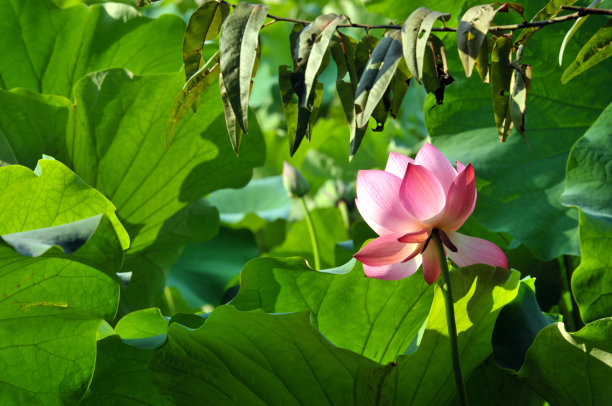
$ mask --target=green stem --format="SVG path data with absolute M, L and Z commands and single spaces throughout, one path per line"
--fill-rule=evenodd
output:
M 300 200 L 305 213 L 305 216 L 310 236 L 314 259 L 314 266 L 316 270 L 320 270 L 321 268 L 319 251 L 318 242 L 311 216 L 306 204 L 304 197 L 300 197 L 299 200 Z
M 442 286 L 445 301 L 447 325 L 451 347 L 451 354 L 455 379 L 460 403 L 463 406 L 468 406 L 467 395 L 461 367 L 458 347 L 457 334 L 454 312 L 454 304 L 452 294 L 450 277 L 447 260 L 442 242 L 438 234 L 437 230 L 433 230 L 430 243 L 436 244 L 441 272 L 444 282 Z

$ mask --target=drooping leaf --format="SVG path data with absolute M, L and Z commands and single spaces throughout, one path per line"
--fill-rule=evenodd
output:
M 252 168 L 262 164 L 264 155 L 263 144 L 256 122 L 252 122 L 252 136 L 242 142 L 243 157 L 236 158 L 226 137 L 221 100 L 218 91 L 209 87 L 200 97 L 198 114 L 185 116 L 177 128 L 170 146 L 166 151 L 163 136 L 174 97 L 185 82 L 183 74 L 135 76 L 117 69 L 93 74 L 85 78 L 75 89 L 77 107 L 75 133 L 69 135 L 69 161 L 84 181 L 100 190 L 116 204 L 118 216 L 132 237 L 132 246 L 127 254 L 124 271 L 133 273 L 131 282 L 122 294 L 122 314 L 130 309 L 150 307 L 159 303 L 167 272 L 185 244 L 212 238 L 218 231 L 218 211 L 200 198 L 213 191 L 226 187 L 241 187 L 250 180 Z
M 333 13 L 317 17 L 311 24 L 304 27 L 300 33 L 293 51 L 294 67 L 296 71 L 303 75 L 304 85 L 303 93 L 299 95 L 301 108 L 310 108 L 310 95 L 315 88 L 317 82 L 317 78 L 326 64 L 322 63 L 327 52 L 331 39 L 338 25 L 344 22 L 346 17 L 342 15 L 339 16 Z
M 582 320 L 586 323 L 605 317 L 612 317 L 612 275 L 610 271 L 612 264 L 612 257 L 610 250 L 612 243 L 612 219 L 608 217 L 596 217 L 580 211 L 580 221 L 579 225 L 580 235 L 581 259 L 580 266 L 574 270 L 571 281 L 572 291 L 579 308 Z
M 401 30 L 393 30 L 386 33 L 378 44 L 374 49 L 361 77 L 355 95 L 355 119 L 357 128 L 366 126 L 375 108 L 380 101 L 388 87 L 400 61 L 402 56 Z
M 435 35 L 431 35 L 425 50 L 423 68 L 423 82 L 426 92 L 434 94 L 437 105 L 443 104 L 445 87 L 454 82 L 454 78 L 448 73 L 446 54 L 444 46 L 440 40 Z
M 475 67 L 483 83 L 489 83 L 490 79 L 489 77 L 490 73 L 489 54 L 489 50 L 493 48 L 489 46 L 489 40 L 485 39 L 481 46 L 475 61 Z
M 525 130 L 524 121 L 526 106 L 527 94 L 531 79 L 531 66 L 517 63 L 519 62 L 517 61 L 510 65 L 513 67 L 512 78 L 510 84 L 510 97 L 509 104 L 510 117 L 514 126 L 526 141 L 524 134 Z
M 412 13 L 402 26 L 402 40 L 403 54 L 412 75 L 420 84 L 423 76 L 423 60 L 425 56 L 425 51 L 431 30 L 436 20 L 446 21 L 450 18 L 450 14 L 432 11 L 424 7 L 420 7 Z
M 606 74 L 612 69 L 612 60 L 607 60 L 593 68 L 593 74 L 577 76 L 571 86 L 560 86 L 559 81 L 562 71 L 554 64 L 550 63 L 549 51 L 555 47 L 551 38 L 561 39 L 565 33 L 561 24 L 546 26 L 546 35 L 536 37 L 526 45 L 523 59 L 532 66 L 533 76 L 529 94 L 529 113 L 525 118 L 525 127 L 529 134 L 529 146 L 519 137 L 510 137 L 504 145 L 498 142 L 494 125 L 490 87 L 462 77 L 455 82 L 453 92 L 447 93 L 444 108 L 429 109 L 436 102 L 429 96 L 425 106 L 425 122 L 433 143 L 452 161 L 472 162 L 478 178 L 484 180 L 478 187 L 478 198 L 473 216 L 485 227 L 492 231 L 509 233 L 511 249 L 523 243 L 539 260 L 549 260 L 563 254 L 579 255 L 577 211 L 562 205 L 559 198 L 562 193 L 569 151 L 574 144 L 589 128 L 610 102 L 608 90 L 611 86 Z M 569 45 L 575 50 L 577 43 L 584 42 L 590 36 L 588 27 L 584 26 Z M 450 68 L 456 66 L 457 58 L 449 58 Z M 507 222 L 508 218 L 517 218 L 521 221 Z M 547 230 L 546 239 L 542 237 L 541 230 Z
M 562 10 L 561 6 L 568 5 L 572 5 L 577 0 L 550 0 L 531 20 L 531 22 L 546 20 L 553 18 L 559 14 Z M 527 43 L 531 37 L 536 31 L 543 27 L 529 27 L 521 31 L 515 41 L 515 45 L 523 45 Z
M 117 231 L 126 231 L 112 223 L 114 206 L 97 191 L 86 185 L 73 173 L 58 161 L 42 160 L 36 173 L 17 165 L 0 168 L 0 198 L 4 205 L 0 217 L 0 279 L 0 354 L 3 364 L 0 374 L 3 388 L 0 392 L 0 404 L 39 403 L 50 404 L 77 403 L 87 388 L 95 362 L 96 332 L 103 319 L 111 320 L 117 308 L 119 287 L 113 277 L 123 258 L 122 238 Z M 81 220 L 95 213 L 105 213 L 95 217 L 84 226 Z
M 219 33 L 221 25 L 229 13 L 230 6 L 226 3 L 215 0 L 209 0 L 202 3 L 193 13 L 190 18 L 186 28 L 183 40 L 183 59 L 186 81 L 188 81 L 196 72 L 200 71 L 202 64 L 202 52 L 205 41 L 210 40 L 217 36 Z
M 559 53 L 559 66 L 562 66 L 563 57 L 565 49 L 568 43 L 575 33 L 586 21 L 589 15 L 584 15 L 575 20 L 574 23 L 570 29 L 566 34 L 561 45 Z M 586 7 L 590 8 L 596 8 L 604 0 L 595 0 Z
M 542 313 L 535 295 L 535 278 L 521 280 L 517 297 L 501 310 L 495 325 L 492 338 L 495 362 L 500 366 L 518 371 L 524 362 L 525 355 L 539 331 L 548 325 L 558 321 L 556 317 Z
M 391 95 L 389 114 L 395 119 L 399 117 L 401 105 L 405 95 L 409 87 L 410 79 L 412 76 L 404 60 L 400 60 L 398 67 L 389 88 Z
M 420 272 L 409 278 L 391 282 L 364 277 L 361 264 L 354 265 L 349 273 L 337 274 L 313 270 L 300 258 L 279 259 L 271 258 L 259 258 L 248 263 L 242 271 L 240 291 L 231 304 L 240 310 L 252 310 L 260 308 L 269 313 L 280 313 L 310 310 L 312 324 L 328 339 L 338 347 L 348 349 L 380 363 L 385 364 L 396 360 L 397 356 L 405 351 L 427 317 L 433 295 L 433 287 L 426 283 Z
M 297 150 L 304 137 L 310 140 L 310 133 L 318 115 L 318 110 L 322 99 L 323 87 L 323 83 L 317 83 L 315 87 L 315 92 L 310 94 L 310 108 L 301 106 L 299 99 L 299 92 L 301 80 L 301 75 L 295 72 L 291 72 L 286 64 L 279 66 L 279 85 L 287 126 L 290 155 L 293 156 Z
M 457 30 L 457 47 L 459 52 L 459 56 L 467 77 L 471 76 L 474 67 L 483 42 L 484 41 L 490 25 L 495 15 L 495 10 L 490 4 L 475 6 L 466 11 L 462 17 Z
M 42 93 L 60 95 L 70 97 L 74 86 L 80 78 L 91 72 L 120 66 L 136 74 L 177 72 L 181 64 L 181 45 L 185 24 L 179 16 L 165 15 L 155 19 L 145 18 L 133 7 L 124 4 L 110 3 L 87 6 L 80 4 L 62 10 L 48 0 L 5 0 L 0 2 L 0 32 L 6 33 L 0 37 L 0 50 L 3 56 L 0 62 L 2 77 L 1 88 L 8 89 L 22 87 Z
M 595 33 L 583 47 L 578 54 L 576 58 L 568 68 L 562 74 L 561 81 L 564 85 L 578 75 L 582 73 L 611 56 L 612 56 L 612 20 L 608 20 L 606 24 Z
M 196 106 L 201 95 L 217 78 L 220 74 L 219 63 L 219 52 L 217 52 L 209 61 L 196 72 L 191 75 L 175 99 L 168 121 L 166 132 L 166 149 L 170 144 L 177 126 L 180 121 L 192 106 Z
M 561 196 L 561 203 L 567 206 L 576 206 L 587 214 L 598 217 L 612 218 L 612 208 L 610 204 L 612 196 L 612 186 L 610 182 L 612 175 L 612 169 L 609 164 L 612 160 L 612 149 L 610 142 L 612 123 L 612 102 L 603 111 L 597 120 L 574 145 L 571 150 L 567 162 L 565 182 L 565 187 Z
M 492 50 L 491 57 L 490 71 L 491 91 L 494 115 L 500 141 L 505 142 L 512 126 L 510 107 L 510 100 L 511 98 L 510 87 L 512 76 L 512 69 L 510 65 L 512 50 L 512 39 L 505 36 L 500 36 L 496 40 Z
M 148 366 L 148 362 L 154 351 L 150 349 L 144 349 L 125 344 L 118 335 L 112 335 L 98 342 L 95 371 L 86 396 L 79 404 L 87 406 L 94 406 L 104 404 L 126 405 L 137 404 L 151 406 L 170 406 L 173 404 L 161 394 L 159 387 L 152 382 L 152 373 Z
M 238 157 L 241 138 L 242 140 L 243 131 L 240 125 L 232 107 L 228 91 L 222 74 L 220 72 L 219 79 L 220 93 L 224 111 L 225 122 L 227 130 L 234 152 Z
M 257 52 L 259 31 L 267 16 L 268 6 L 259 4 L 255 5 L 243 2 L 238 4 L 232 13 L 227 18 L 223 24 L 221 31 L 219 43 L 221 72 L 230 103 L 238 124 L 244 133 L 248 133 L 248 102 L 251 85 L 251 80 Z
M 551 404 L 563 406 L 568 405 L 581 405 L 585 404 L 604 405 L 608 403 L 612 393 L 612 387 L 608 384 L 612 379 L 612 369 L 610 364 L 612 357 L 612 318 L 605 318 L 586 325 L 580 331 L 573 333 L 566 332 L 563 323 L 558 323 L 547 326 L 541 331 L 528 351 L 525 363 L 519 372 L 519 378 L 523 380 Z

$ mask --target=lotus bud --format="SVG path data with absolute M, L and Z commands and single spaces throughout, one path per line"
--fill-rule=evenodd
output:
M 308 182 L 300 172 L 294 167 L 285 161 L 283 165 L 283 184 L 288 193 L 290 197 L 303 197 L 309 192 L 310 186 Z

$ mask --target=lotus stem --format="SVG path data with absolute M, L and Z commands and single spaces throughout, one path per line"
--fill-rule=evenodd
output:
M 304 197 L 300 197 L 299 199 L 302 205 L 304 211 L 308 229 L 310 236 L 313 253 L 314 261 L 314 266 L 316 270 L 320 270 L 321 268 L 319 250 L 318 241 L 315 230 L 313 222 L 308 208 L 305 201 Z
M 439 257 L 439 261 L 443 282 L 442 289 L 444 296 L 446 311 L 447 326 L 451 348 L 451 355 L 454 373 L 460 404 L 463 406 L 468 406 L 467 393 L 461 367 L 458 346 L 457 331 L 454 313 L 454 307 L 449 270 L 443 244 L 435 228 L 432 233 L 431 243 L 436 244 Z

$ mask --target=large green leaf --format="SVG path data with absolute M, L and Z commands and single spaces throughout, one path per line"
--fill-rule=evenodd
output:
M 581 259 L 580 266 L 573 272 L 571 282 L 572 290 L 580 311 L 581 317 L 586 323 L 600 318 L 612 316 L 612 258 L 610 247 L 612 247 L 612 220 L 608 217 L 599 217 L 591 216 L 580 211 L 580 237 Z
M 131 6 L 113 3 L 90 6 L 78 5 L 62 10 L 48 0 L 1 0 L 0 5 L 0 31 L 4 33 L 0 38 L 0 50 L 3 56 L 0 62 L 2 77 L 0 84 L 4 89 L 23 87 L 43 93 L 71 96 L 73 87 L 80 78 L 90 72 L 120 66 L 137 73 L 170 72 L 177 71 L 181 64 L 181 40 L 185 24 L 177 16 L 165 15 L 153 20 L 143 17 Z
M 612 104 L 609 104 L 589 130 L 573 146 L 567 162 L 567 172 L 565 182 L 565 188 L 561 197 L 561 201 L 564 205 L 576 206 L 586 213 L 597 216 L 612 217 L 612 208 L 610 204 L 612 197 L 612 185 L 609 181 L 612 177 L 612 168 L 609 164 L 612 160 L 612 147 L 609 140 L 612 135 Z
M 563 406 L 568 405 L 608 405 L 612 392 L 610 384 L 612 376 L 612 318 L 606 318 L 590 323 L 576 333 L 567 333 L 562 323 L 558 323 L 548 326 L 539 333 L 528 352 L 525 363 L 519 372 L 519 378 L 522 379 L 551 404 Z
M 425 107 L 426 125 L 435 145 L 441 149 L 451 161 L 472 162 L 477 176 L 481 179 L 475 217 L 489 230 L 506 232 L 514 238 L 511 248 L 524 243 L 538 258 L 546 260 L 565 254 L 578 254 L 577 219 L 575 211 L 562 206 L 559 202 L 565 176 L 565 167 L 570 147 L 593 123 L 610 101 L 607 90 L 612 88 L 606 74 L 612 67 L 608 61 L 593 68 L 593 76 L 577 77 L 571 85 L 559 86 L 560 72 L 553 62 L 551 42 L 560 28 L 553 25 L 546 27 L 547 35 L 535 35 L 525 48 L 523 60 L 532 66 L 532 80 L 527 102 L 528 108 L 525 118 L 525 134 L 529 140 L 529 145 L 511 133 L 505 145 L 497 142 L 488 86 L 468 79 L 458 79 L 453 85 L 453 91 L 448 94 L 444 105 L 429 109 L 435 102 L 430 98 Z M 581 37 L 589 34 L 581 30 L 575 35 Z M 575 44 L 569 43 L 568 48 L 575 48 Z M 509 218 L 521 220 L 508 222 Z
M 397 281 L 386 281 L 364 277 L 362 266 L 359 262 L 349 273 L 337 275 L 313 270 L 300 258 L 279 259 L 273 258 L 259 258 L 248 263 L 242 271 L 240 291 L 231 304 L 240 310 L 252 310 L 260 308 L 270 313 L 293 312 L 310 309 L 312 324 L 327 338 L 338 347 L 348 349 L 380 363 L 385 364 L 396 360 L 397 356 L 405 351 L 427 317 L 433 295 L 433 288 L 425 282 L 422 273 Z
M 33 169 L 41 155 L 58 156 L 65 148 L 64 135 L 72 113 L 72 103 L 64 97 L 48 95 L 40 95 L 25 89 L 15 89 L 8 92 L 0 90 L 0 132 L 0 161 L 7 164 L 20 164 Z
M 112 213 L 113 205 L 99 193 L 85 184 L 61 164 L 55 161 L 41 161 L 39 175 L 19 166 L 0 167 L 0 199 L 7 204 L 2 209 L 0 249 L 0 355 L 3 367 L 0 373 L 3 388 L 0 392 L 0 402 L 4 404 L 76 404 L 88 385 L 95 362 L 96 332 L 103 319 L 111 320 L 118 308 L 119 284 L 112 278 L 119 269 L 123 255 L 121 242 L 109 217 Z M 106 214 L 85 220 L 93 212 Z
M 393 18 L 402 21 L 408 17 L 411 13 L 421 6 L 425 6 L 433 10 L 439 10 L 452 15 L 452 21 L 458 20 L 458 14 L 466 1 L 464 0 L 457 1 L 451 0 L 418 0 L 406 2 L 399 2 L 392 0 L 364 0 L 367 11 L 374 12 L 389 18 Z
M 425 334 L 416 353 L 398 358 L 397 362 L 384 366 L 353 352 L 335 347 L 311 326 L 308 312 L 269 315 L 261 311 L 240 312 L 229 306 L 218 307 L 209 317 L 203 327 L 193 331 L 173 323 L 168 329 L 168 344 L 157 350 L 150 364 L 163 391 L 172 398 L 175 404 L 192 404 L 196 399 L 203 404 L 218 405 L 232 404 L 279 405 L 308 404 L 350 405 L 359 404 L 446 404 L 456 395 L 446 330 L 445 309 L 441 290 L 437 287 Z M 459 343 L 466 376 L 491 353 L 490 339 L 497 312 L 517 294 L 518 273 L 484 266 L 476 266 L 451 273 L 457 314 L 465 315 L 458 318 Z
M 169 148 L 165 148 L 164 134 L 167 116 L 174 97 L 182 85 L 184 79 L 180 73 L 166 75 L 134 76 L 123 70 L 116 69 L 92 74 L 81 81 L 75 89 L 77 112 L 75 133 L 69 140 L 69 152 L 73 167 L 85 181 L 104 193 L 116 204 L 119 217 L 125 225 L 132 238 L 132 245 L 123 270 L 133 272 L 133 278 L 123 297 L 125 305 L 136 307 L 149 307 L 159 299 L 165 278 L 165 273 L 178 256 L 183 245 L 189 242 L 207 240 L 217 233 L 218 211 L 199 198 L 217 189 L 245 185 L 250 177 L 252 168 L 262 163 L 264 151 L 257 125 L 254 121 L 252 135 L 243 144 L 243 156 L 236 158 L 225 136 L 223 115 L 219 93 L 212 87 L 205 91 L 200 100 L 198 114 L 186 116 L 177 127 L 173 140 Z
M 134 405 L 169 406 L 173 404 L 162 396 L 159 389 L 152 381 L 152 373 L 148 367 L 148 362 L 154 351 L 134 347 L 123 342 L 119 336 L 113 335 L 98 342 L 95 372 L 87 393 L 80 405 Z
M 258 44 L 259 31 L 267 16 L 268 6 L 258 4 L 256 5 L 242 2 L 237 5 L 232 13 L 225 21 L 222 27 L 219 41 L 220 61 L 221 74 L 223 75 L 223 82 L 228 92 L 228 97 L 238 124 L 244 132 L 248 134 L 248 100 L 251 86 L 251 82 Z

